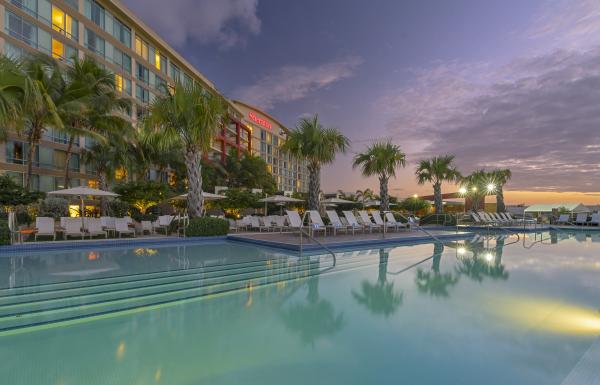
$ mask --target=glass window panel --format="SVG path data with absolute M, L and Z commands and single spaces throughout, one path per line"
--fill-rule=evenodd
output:
M 65 54 L 64 49 L 64 44 L 56 39 L 52 39 L 52 56 L 55 58 L 59 59 L 63 59 Z

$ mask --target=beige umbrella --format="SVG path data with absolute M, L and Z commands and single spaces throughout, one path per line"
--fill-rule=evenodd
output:
M 86 187 L 74 187 L 74 188 L 52 191 L 47 193 L 47 195 L 66 196 L 79 196 L 81 203 L 81 207 L 80 216 L 83 216 L 84 212 L 84 197 L 90 196 L 97 197 L 116 197 L 120 195 L 113 192 L 107 191 Z
M 202 195 L 204 199 L 208 201 L 215 200 L 226 199 L 227 197 L 222 195 L 214 194 L 206 192 L 202 192 Z M 187 199 L 188 194 L 186 193 L 181 195 L 171 198 L 173 199 L 179 200 L 183 200 Z
M 357 202 L 343 199 L 339 198 L 329 198 L 319 202 L 323 205 L 334 204 L 336 205 L 341 204 L 357 204 Z
M 288 203 L 293 203 L 304 202 L 303 200 L 282 195 L 272 195 L 274 196 L 267 197 L 259 200 L 259 202 L 264 202 L 265 204 L 265 211 L 264 215 L 266 216 L 267 214 L 267 204 L 270 203 L 280 204 L 284 205 Z

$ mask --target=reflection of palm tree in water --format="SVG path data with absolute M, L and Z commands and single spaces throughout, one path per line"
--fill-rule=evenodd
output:
M 444 250 L 444 245 L 438 242 L 434 244 L 434 249 L 433 254 L 431 271 L 425 271 L 420 268 L 417 270 L 417 274 L 415 280 L 418 290 L 423 293 L 426 293 L 434 297 L 449 297 L 448 288 L 457 284 L 459 279 L 451 273 L 446 273 L 442 274 L 440 271 L 441 258 Z
M 387 282 L 387 267 L 389 255 L 384 249 L 379 249 L 379 270 L 377 283 L 373 284 L 367 281 L 362 281 L 360 292 L 352 290 L 352 295 L 358 303 L 363 305 L 372 313 L 376 315 L 382 315 L 387 318 L 396 312 L 398 308 L 403 302 L 403 293 L 396 293 L 394 290 L 394 282 Z
M 284 323 L 289 330 L 296 332 L 300 335 L 300 339 L 305 343 L 312 345 L 321 337 L 335 334 L 343 328 L 344 324 L 343 313 L 336 313 L 335 309 L 330 301 L 320 298 L 319 291 L 319 274 L 315 272 L 319 269 L 320 260 L 310 260 L 306 265 L 306 269 L 314 276 L 309 276 L 307 284 L 308 290 L 305 302 L 295 303 L 290 306 L 287 310 L 282 310 L 282 318 Z
M 489 251 L 485 249 L 482 243 L 472 245 L 471 250 L 474 255 L 470 258 L 460 258 L 460 263 L 456 270 L 459 273 L 465 275 L 478 282 L 482 282 L 485 276 L 495 279 L 507 280 L 509 278 L 509 274 L 502 263 L 503 250 L 504 246 L 504 238 L 498 237 L 496 240 L 496 244 L 494 250 L 495 255 L 494 258 L 493 263 L 486 261 L 485 255 L 482 256 L 483 253 L 489 253 Z

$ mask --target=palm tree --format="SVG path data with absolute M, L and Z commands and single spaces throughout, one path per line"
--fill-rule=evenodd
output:
M 426 293 L 434 297 L 443 298 L 447 298 L 449 295 L 448 288 L 457 284 L 460 279 L 451 273 L 440 273 L 440 267 L 441 259 L 444 249 L 444 245 L 441 243 L 435 243 L 432 259 L 432 264 L 431 271 L 426 271 L 420 268 L 417 270 L 417 274 L 415 278 L 415 282 L 419 291 L 423 293 Z
M 436 214 L 441 214 L 443 209 L 442 196 L 442 182 L 454 182 L 459 180 L 461 176 L 454 164 L 454 155 L 445 155 L 425 160 L 421 160 L 416 171 L 417 180 L 420 185 L 427 183 L 433 183 L 435 211 Z
M 389 211 L 389 202 L 388 183 L 390 178 L 396 176 L 396 169 L 400 167 L 405 167 L 406 160 L 406 156 L 401 150 L 399 146 L 389 142 L 383 142 L 375 143 L 368 147 L 366 151 L 355 156 L 353 164 L 353 168 L 360 167 L 363 175 L 367 177 L 375 175 L 379 176 L 381 205 L 380 206 L 382 211 Z
M 309 210 L 319 210 L 320 175 L 320 171 L 322 166 L 333 162 L 337 152 L 345 153 L 349 145 L 349 139 L 334 128 L 323 127 L 318 120 L 318 115 L 316 114 L 311 118 L 302 118 L 295 129 L 291 131 L 281 149 L 300 159 L 307 161 L 307 166 L 309 174 L 309 195 L 308 204 Z
M 117 93 L 113 73 L 101 67 L 94 61 L 90 59 L 79 60 L 75 59 L 74 65 L 66 71 L 66 86 L 62 97 L 58 104 L 60 114 L 64 123 L 62 131 L 67 133 L 68 137 L 64 175 L 64 184 L 67 189 L 70 183 L 70 169 L 69 164 L 72 156 L 75 139 L 80 136 L 84 136 L 97 142 L 107 141 L 106 137 L 112 134 L 121 133 L 119 129 L 126 123 L 124 119 L 114 114 L 118 112 L 124 112 L 129 109 L 130 103 L 127 99 L 121 98 Z
M 224 102 L 219 96 L 207 94 L 198 84 L 183 84 L 177 83 L 171 93 L 157 96 L 150 106 L 148 114 L 144 120 L 144 125 L 151 143 L 159 149 L 168 150 L 174 147 L 183 148 L 189 192 L 187 197 L 188 211 L 190 217 L 197 217 L 202 214 L 204 206 L 202 190 L 201 159 L 202 155 L 210 150 L 214 138 L 221 126 L 225 117 L 226 111 Z
M 469 175 L 465 177 L 461 178 L 461 180 L 467 190 L 467 196 L 471 198 L 472 208 L 477 211 L 480 207 L 483 200 L 484 201 L 486 196 L 488 192 L 488 186 L 491 182 L 492 177 L 489 173 L 482 169 L 475 171 Z
M 504 185 L 512 178 L 512 174 L 510 169 L 498 169 L 491 172 L 492 178 L 492 183 L 494 184 L 495 188 L 497 207 L 497 212 L 500 213 L 506 211 L 504 200 L 503 189 Z
M 28 145 L 27 156 L 27 170 L 24 183 L 25 190 L 29 192 L 35 151 L 47 127 L 62 129 L 64 125 L 55 102 L 61 97 L 65 82 L 62 70 L 56 60 L 40 54 L 17 61 L 3 58 L 0 68 L 0 89 L 3 89 L 2 96 L 0 120 L 14 118 L 14 125 L 19 134 L 24 134 Z

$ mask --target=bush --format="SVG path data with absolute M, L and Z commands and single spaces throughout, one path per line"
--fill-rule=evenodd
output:
M 109 211 L 113 216 L 118 217 L 123 217 L 128 216 L 131 208 L 130 204 L 117 199 L 118 200 L 113 200 L 109 202 L 108 207 L 109 207 Z
M 0 220 L 0 245 L 9 245 L 10 243 L 10 233 L 7 220 Z
M 64 217 L 68 216 L 68 200 L 61 198 L 45 198 L 39 205 L 38 216 L 43 217 L 52 217 L 55 219 L 59 219 L 60 217 Z
M 206 217 L 202 217 L 200 218 L 196 218 L 190 219 L 188 227 L 186 229 L 186 236 L 190 237 L 199 236 L 213 236 L 226 235 L 229 230 L 229 222 L 226 220 L 218 218 Z

